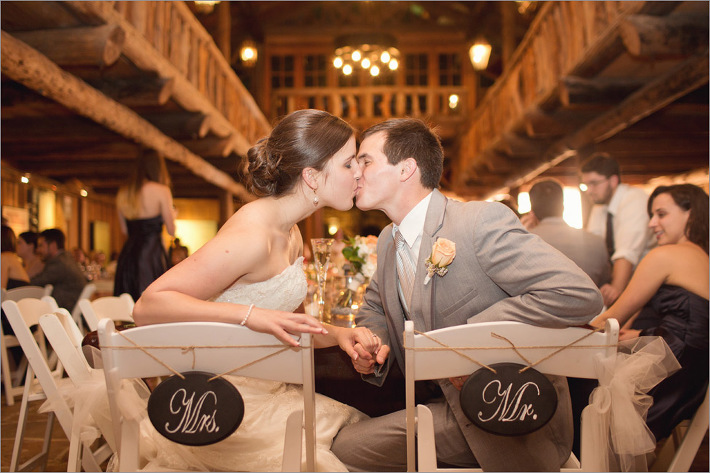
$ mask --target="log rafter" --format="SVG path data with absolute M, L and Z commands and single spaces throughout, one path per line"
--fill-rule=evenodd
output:
M 180 163 L 193 172 L 217 186 L 229 191 L 245 201 L 253 200 L 253 196 L 240 184 L 236 183 L 230 176 L 208 164 L 201 158 L 167 136 L 139 115 L 102 94 L 74 76 L 61 69 L 45 56 L 2 30 L 2 72 L 10 78 L 84 116 L 136 142 L 162 153 L 167 158 Z

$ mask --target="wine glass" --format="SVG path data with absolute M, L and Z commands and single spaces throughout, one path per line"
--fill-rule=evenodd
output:
M 315 239 L 311 239 L 311 243 L 312 247 L 318 285 L 318 316 L 320 321 L 324 321 L 325 292 L 325 288 L 327 272 L 330 261 L 330 256 L 331 248 L 334 242 L 334 238 L 319 238 Z

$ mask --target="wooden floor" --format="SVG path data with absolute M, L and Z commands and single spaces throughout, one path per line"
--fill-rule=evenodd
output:
M 6 406 L 4 396 L 0 410 L 2 415 L 1 436 L 1 471 L 9 471 L 13 446 L 19 414 L 20 406 L 19 400 L 12 406 Z M 42 404 L 41 400 L 30 403 L 29 413 L 22 455 L 20 461 L 26 460 L 41 450 L 47 415 L 36 412 Z M 45 471 L 66 471 L 69 443 L 58 422 L 55 421 L 48 463 Z M 708 472 L 708 435 L 706 434 L 704 441 L 689 471 L 698 472 Z
M 20 457 L 20 462 L 26 461 L 41 451 L 48 415 L 37 413 L 43 401 L 34 401 L 29 404 L 29 411 L 23 445 L 23 451 Z M 1 471 L 9 471 L 20 408 L 20 399 L 18 398 L 13 406 L 6 406 L 3 392 L 2 404 L 0 408 L 2 420 L 1 429 Z M 58 422 L 55 420 L 46 471 L 66 471 L 69 446 L 69 442 Z

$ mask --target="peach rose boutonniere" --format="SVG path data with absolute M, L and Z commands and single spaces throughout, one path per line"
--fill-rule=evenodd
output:
M 425 262 L 427 270 L 427 275 L 424 281 L 425 286 L 430 281 L 434 274 L 436 274 L 442 277 L 448 272 L 448 267 L 455 257 L 456 253 L 455 243 L 445 238 L 439 238 L 433 245 L 431 254 Z

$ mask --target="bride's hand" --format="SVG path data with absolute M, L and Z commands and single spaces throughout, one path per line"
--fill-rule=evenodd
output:
M 358 353 L 359 357 L 364 357 L 368 358 L 373 357 L 378 353 L 382 345 L 381 339 L 369 329 L 364 327 L 356 327 L 358 328 L 351 329 L 347 332 L 352 342 L 352 346 L 358 351 L 364 351 L 364 353 Z
M 303 333 L 322 334 L 327 334 L 328 332 L 319 321 L 312 316 L 304 314 L 277 311 L 254 308 L 252 313 L 245 325 L 249 328 L 255 331 L 265 333 L 270 333 L 286 344 L 293 346 L 300 346 L 299 341 L 292 338 L 289 334 L 296 335 Z

